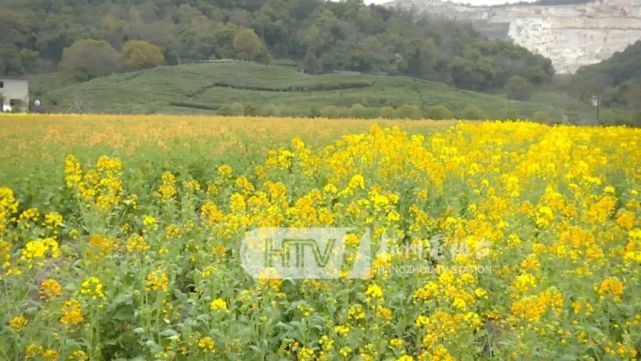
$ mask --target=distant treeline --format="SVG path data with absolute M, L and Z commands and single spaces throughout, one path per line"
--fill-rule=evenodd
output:
M 533 84 L 545 82 L 554 74 L 550 61 L 523 48 L 503 41 L 487 39 L 466 25 L 443 19 L 417 18 L 411 13 L 365 4 L 360 0 L 334 2 L 315 0 L 195 0 L 184 1 L 165 0 L 0 0 L 0 74 L 20 74 L 61 69 L 80 81 L 124 70 L 132 70 L 164 64 L 177 64 L 204 60 L 233 58 L 265 62 L 278 58 L 294 59 L 298 67 L 309 74 L 344 70 L 408 75 L 445 82 L 465 89 L 482 90 L 503 88 L 510 77 L 518 76 Z

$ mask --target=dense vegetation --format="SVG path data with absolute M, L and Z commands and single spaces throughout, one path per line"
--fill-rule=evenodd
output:
M 611 58 L 598 64 L 581 68 L 572 81 L 572 90 L 583 99 L 591 98 L 594 95 L 600 95 L 603 106 L 619 105 L 626 106 L 636 110 L 637 113 L 636 118 L 641 121 L 641 41 L 638 41 L 624 51 L 617 53 Z
M 522 122 L 432 122 L 284 119 L 166 116 L 0 115 L 0 359 L 4 361 L 345 361 L 638 360 L 641 348 L 641 177 L 641 129 L 553 126 Z M 292 279 L 290 269 L 304 271 L 320 263 L 307 256 L 301 266 L 287 267 L 285 257 L 273 257 L 273 268 L 265 264 L 267 242 L 246 232 L 267 236 L 266 227 L 348 230 L 333 243 L 310 239 L 329 260 L 322 268 L 328 279 Z M 256 250 L 260 259 L 247 262 Z M 283 245 L 276 239 L 273 253 Z
M 254 0 L 234 1 L 116 0 L 107 2 L 92 0 L 0 0 L 0 74 L 19 74 L 68 69 L 88 69 L 80 73 L 70 71 L 72 78 L 82 80 L 123 70 L 154 66 L 162 62 L 170 65 L 210 59 L 233 58 L 266 62 L 278 58 L 294 59 L 301 70 L 310 73 L 321 73 L 341 70 L 408 75 L 451 83 L 458 87 L 477 90 L 501 89 L 510 77 L 519 76 L 536 85 L 549 79 L 554 71 L 549 61 L 524 49 L 502 41 L 486 39 L 469 26 L 442 19 L 414 19 L 412 14 L 373 5 L 367 6 L 361 1 L 327 2 L 319 0 Z M 135 65 L 131 66 L 131 49 L 126 53 L 126 44 L 132 40 L 142 40 L 128 47 L 138 49 Z M 103 54 L 103 56 L 77 56 L 83 54 Z M 155 48 L 163 52 L 160 59 Z
M 433 119 L 449 119 L 453 117 L 469 119 L 532 119 L 535 112 L 543 110 L 551 120 L 560 121 L 563 113 L 555 105 L 530 101 L 512 101 L 504 97 L 453 88 L 441 83 L 401 76 L 379 76 L 349 73 L 312 75 L 299 73 L 293 66 L 256 64 L 238 61 L 201 64 L 185 64 L 177 66 L 166 66 L 104 77 L 73 84 L 58 83 L 55 74 L 31 77 L 32 97 L 40 99 L 46 112 L 100 113 L 134 113 L 250 115 L 283 116 L 309 116 L 369 118 L 398 118 L 413 119 L 425 117 Z

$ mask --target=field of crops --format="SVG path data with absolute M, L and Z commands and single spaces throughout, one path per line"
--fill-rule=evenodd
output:
M 510 122 L 459 123 L 267 118 L 224 118 L 151 116 L 15 116 L 0 117 L 0 360 L 597 360 L 638 359 L 641 349 L 641 130 L 618 127 L 602 128 L 558 126 Z M 276 267 L 253 277 L 243 268 L 241 243 L 248 231 L 266 227 L 311 228 L 348 227 L 342 265 L 335 279 L 282 279 Z M 363 258 L 358 251 L 365 241 L 372 242 L 371 266 L 363 277 L 349 277 L 349 270 Z

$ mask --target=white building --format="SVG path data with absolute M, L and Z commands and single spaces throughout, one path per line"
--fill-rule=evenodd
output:
M 26 112 L 29 108 L 29 87 L 28 80 L 21 78 L 8 77 L 0 75 L 0 99 L 2 102 L 2 111 L 21 110 Z

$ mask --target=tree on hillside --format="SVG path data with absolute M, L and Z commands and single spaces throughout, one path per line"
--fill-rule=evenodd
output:
M 321 111 L 322 116 L 329 118 L 339 118 L 340 114 L 340 110 L 337 106 L 333 105 L 329 105 L 329 106 L 324 107 Z
M 235 53 L 234 44 L 234 39 L 237 34 L 239 30 L 235 25 L 231 24 L 227 24 L 216 28 L 216 29 L 207 36 L 209 41 L 214 44 L 213 53 L 212 55 L 217 58 L 223 59 L 226 58 L 233 58 Z
M 615 106 L 624 106 L 634 113 L 641 109 L 641 66 L 641 39 L 622 52 L 616 53 L 609 59 L 597 64 L 582 67 L 572 79 L 568 85 L 568 89 L 580 99 L 586 102 L 590 102 L 594 95 L 601 95 L 601 105 L 606 107 Z
M 501 110 L 502 117 L 499 119 L 504 120 L 518 120 L 520 117 L 518 110 L 512 107 L 506 107 Z
M 358 103 L 352 105 L 349 109 L 350 116 L 354 118 L 366 118 L 366 108 L 362 104 Z
M 396 114 L 398 118 L 405 119 L 418 119 L 422 118 L 422 114 L 423 115 L 421 110 L 418 106 L 406 104 L 407 105 L 403 105 L 396 110 Z
M 530 66 L 527 71 L 526 76 L 526 77 L 532 84 L 537 85 L 541 85 L 544 81 L 550 77 L 550 74 L 545 71 L 542 66 Z
M 133 40 L 126 42 L 122 49 L 123 63 L 124 67 L 128 70 L 137 70 L 159 66 L 164 64 L 164 56 L 160 48 L 148 42 L 139 40 Z
M 453 119 L 454 117 L 450 109 L 448 108 L 444 105 L 436 105 L 428 108 L 425 113 L 426 117 L 430 119 L 437 120 L 446 120 Z
M 268 54 L 293 60 L 306 72 L 316 73 L 347 70 L 411 75 L 427 79 L 453 83 L 459 87 L 478 90 L 502 89 L 510 76 L 519 75 L 538 85 L 552 77 L 553 69 L 549 60 L 505 41 L 487 39 L 467 25 L 463 25 L 451 20 L 419 16 L 411 12 L 366 4 L 361 0 L 338 1 L 306 0 L 221 0 L 214 1 L 128 0 L 101 1 L 93 0 L 0 0 L 0 72 L 19 73 L 50 69 L 61 60 L 64 50 L 76 40 L 88 37 L 107 42 L 118 50 L 131 39 L 146 41 L 161 48 L 167 64 L 179 64 L 214 58 L 240 58 L 250 60 L 266 60 Z
M 243 29 L 236 34 L 234 38 L 233 43 L 234 49 L 238 58 L 245 60 L 256 60 L 260 56 L 264 54 L 265 50 L 264 46 L 261 40 L 255 32 L 251 29 Z
M 116 50 L 106 41 L 88 39 L 74 42 L 70 47 L 65 48 L 60 66 L 60 70 L 77 81 L 85 81 L 96 77 L 108 75 L 117 71 L 119 67 L 120 56 Z
M 19 13 L 8 9 L 0 7 L 0 74 L 7 74 L 20 75 L 32 69 L 35 65 L 38 53 L 25 47 L 30 40 L 29 34 L 32 30 L 32 24 L 26 17 Z
M 381 108 L 379 113 L 381 118 L 390 119 L 392 119 L 396 117 L 396 113 L 394 108 L 390 106 L 385 106 Z
M 490 58 L 482 57 L 474 61 L 459 57 L 455 57 L 449 66 L 450 74 L 455 85 L 462 88 L 476 90 L 484 90 L 489 87 L 497 73 L 496 66 Z
M 508 79 L 506 86 L 507 94 L 510 99 L 521 100 L 529 100 L 531 97 L 534 89 L 531 83 L 526 79 L 522 77 L 518 76 L 513 76 Z
M 487 119 L 488 117 L 485 111 L 479 107 L 475 105 L 468 105 L 463 111 L 463 119 L 470 120 L 480 120 Z
M 407 70 L 410 74 L 421 77 L 425 77 L 431 74 L 432 70 L 440 55 L 439 50 L 433 39 L 430 38 L 426 39 L 417 39 L 412 42 L 412 51 L 411 56 L 408 60 L 408 68 Z

